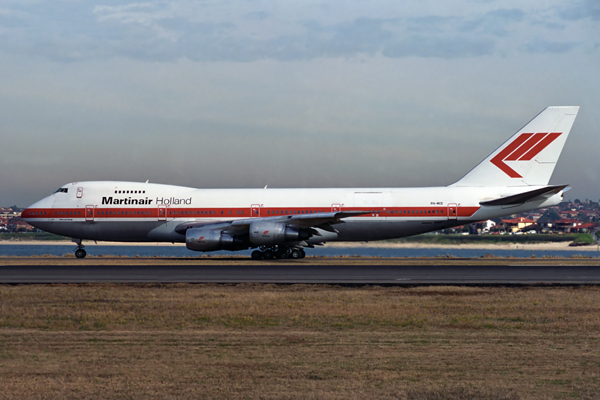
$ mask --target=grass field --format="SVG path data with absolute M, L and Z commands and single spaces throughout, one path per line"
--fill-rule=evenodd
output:
M 0 286 L 0 399 L 41 398 L 182 398 L 247 399 L 283 398 L 348 399 L 380 398 L 399 399 L 507 399 L 600 398 L 600 287 L 540 288 L 428 287 L 404 288 L 368 287 L 357 288 L 301 285 L 137 285 L 95 284 L 91 285 L 32 285 Z

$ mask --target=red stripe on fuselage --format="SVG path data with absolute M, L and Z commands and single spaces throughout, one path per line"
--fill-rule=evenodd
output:
M 370 217 L 374 216 L 387 217 L 449 217 L 448 207 L 373 207 L 369 210 L 361 207 L 343 207 L 341 211 L 372 211 L 356 217 Z M 168 207 L 166 216 L 168 219 L 187 218 L 206 218 L 210 219 L 219 218 L 251 218 L 251 208 L 172 208 Z M 117 219 L 134 218 L 138 219 L 159 220 L 158 208 L 94 208 L 93 219 Z M 85 208 L 46 208 L 44 209 L 27 209 L 22 214 L 22 219 L 86 219 L 86 213 Z M 306 215 L 331 212 L 331 207 L 261 207 L 260 212 L 260 217 L 271 217 L 295 215 Z M 458 217 L 471 217 L 480 207 L 464 207 L 458 206 Z

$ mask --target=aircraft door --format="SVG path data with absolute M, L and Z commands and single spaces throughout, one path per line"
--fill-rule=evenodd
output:
M 447 212 L 448 220 L 456 220 L 458 215 L 458 205 L 455 203 L 449 203 Z
M 251 218 L 260 217 L 260 211 L 261 205 L 259 204 L 252 204 L 251 207 Z
M 158 209 L 158 221 L 166 221 L 167 219 L 167 207 L 165 206 L 159 206 Z
M 342 205 L 340 204 L 332 204 L 331 207 L 331 211 L 334 212 L 338 212 L 342 211 Z
M 85 210 L 85 220 L 88 222 L 92 222 L 94 221 L 95 209 L 94 205 L 86 205 Z

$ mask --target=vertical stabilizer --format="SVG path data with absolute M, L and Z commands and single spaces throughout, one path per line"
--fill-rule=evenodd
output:
M 525 185 L 536 186 L 546 186 L 549 181 L 579 109 L 577 106 L 548 107 L 544 110 L 460 180 L 450 186 L 521 186 Z

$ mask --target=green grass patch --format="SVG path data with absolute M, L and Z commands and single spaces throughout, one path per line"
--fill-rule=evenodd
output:
M 572 242 L 576 240 L 586 240 L 586 243 L 593 243 L 593 237 L 589 234 L 541 234 L 519 235 L 457 235 L 453 234 L 449 235 L 442 234 L 438 235 L 425 234 L 416 236 L 393 240 L 389 242 L 404 243 L 448 244 L 451 245 L 481 243 L 512 243 L 516 244 L 537 243 L 560 242 Z
M 0 240 L 5 241 L 54 241 L 71 240 L 70 238 L 63 236 L 45 232 L 39 233 L 0 233 Z
M 582 233 L 580 234 L 576 234 L 574 240 L 573 238 L 573 243 L 578 244 L 591 244 L 595 243 L 595 241 L 592 235 L 587 233 Z

